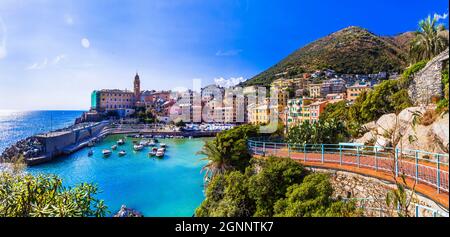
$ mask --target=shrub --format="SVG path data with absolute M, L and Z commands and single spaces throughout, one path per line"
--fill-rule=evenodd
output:
M 28 174 L 14 174 L 7 172 L 0 172 L 0 217 L 85 217 L 96 216 L 98 217 L 105 216 L 108 212 L 103 200 L 100 200 L 94 197 L 98 192 L 98 187 L 92 184 L 83 183 L 71 188 L 63 187 L 61 179 L 54 175 L 41 175 L 35 176 Z

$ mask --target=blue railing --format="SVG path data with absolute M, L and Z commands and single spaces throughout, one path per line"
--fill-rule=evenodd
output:
M 284 142 L 272 141 L 265 138 L 253 138 L 248 140 L 248 146 L 249 150 L 253 155 L 286 157 L 307 162 L 333 163 L 334 164 L 356 166 L 360 168 L 368 168 L 377 171 L 382 171 L 391 173 L 397 177 L 401 175 L 414 179 L 418 183 L 423 183 L 435 187 L 437 192 L 449 192 L 449 174 L 448 170 L 449 158 L 449 154 L 444 154 L 415 150 L 375 146 L 367 146 L 360 144 L 345 143 L 337 144 L 293 144 Z

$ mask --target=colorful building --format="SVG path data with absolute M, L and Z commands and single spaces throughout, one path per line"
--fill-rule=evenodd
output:
M 319 121 L 319 116 L 324 110 L 328 102 L 326 101 L 318 100 L 311 98 L 300 97 L 298 98 L 288 100 L 287 119 L 287 123 L 289 127 L 293 126 L 298 125 L 306 121 L 313 123 Z
M 361 84 L 357 82 L 353 85 L 347 88 L 347 100 L 353 102 L 354 102 L 359 95 L 363 92 L 365 91 L 369 91 L 371 88 L 369 85 L 365 84 Z

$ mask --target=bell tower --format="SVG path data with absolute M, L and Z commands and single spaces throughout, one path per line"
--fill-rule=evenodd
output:
M 134 79 L 134 93 L 136 101 L 136 102 L 140 101 L 140 96 L 141 92 L 140 87 L 140 79 L 138 73 L 136 73 L 136 75 Z

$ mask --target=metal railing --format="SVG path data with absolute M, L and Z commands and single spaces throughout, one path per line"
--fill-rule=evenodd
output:
M 388 217 L 397 215 L 398 210 L 391 210 L 391 208 L 386 205 L 386 200 L 383 198 L 343 198 L 342 201 L 347 202 L 351 201 L 355 202 L 356 207 L 360 209 L 364 214 L 364 216 L 377 217 Z M 414 203 L 408 211 L 409 214 L 413 217 L 449 217 L 449 213 L 443 209 L 439 210 L 426 206 Z
M 448 169 L 449 159 L 449 155 L 423 151 L 375 146 L 367 146 L 360 144 L 340 143 L 342 144 L 295 144 L 266 140 L 262 138 L 252 138 L 248 140 L 249 151 L 254 155 L 287 157 L 305 162 L 333 163 L 334 164 L 355 166 L 359 168 L 368 168 L 377 171 L 382 171 L 391 173 L 397 177 L 403 175 L 412 179 L 419 183 L 427 184 L 436 188 L 437 193 L 444 192 L 449 193 L 449 173 Z

